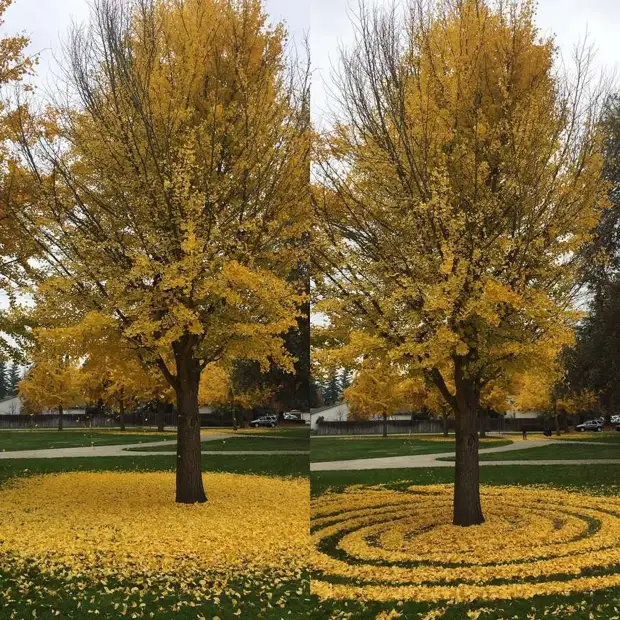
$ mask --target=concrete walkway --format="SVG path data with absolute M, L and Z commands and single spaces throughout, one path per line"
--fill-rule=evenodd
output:
M 438 459 L 454 459 L 454 452 L 443 453 L 348 460 L 310 463 L 310 471 L 362 470 L 379 469 L 446 467 L 454 467 L 454 461 L 447 461 Z M 480 461 L 480 466 L 517 465 L 562 465 L 599 464 L 620 464 L 620 459 L 594 459 L 592 460 L 520 460 Z M 546 439 L 538 440 L 519 441 L 509 445 L 490 448 L 480 448 L 480 454 L 517 451 L 555 444 L 567 445 L 567 441 Z M 578 445 L 601 445 L 594 442 L 583 442 Z
M 133 448 L 169 446 L 177 441 L 172 439 L 167 441 L 145 442 L 130 444 L 44 449 L 0 452 L 0 459 L 36 459 L 88 457 L 150 456 L 175 455 L 175 451 L 134 451 Z M 310 451 L 271 451 L 267 450 L 245 451 L 241 450 L 227 451 L 222 450 L 214 451 L 204 450 L 200 453 L 208 455 L 308 455 Z M 201 434 L 201 442 L 223 440 L 235 437 L 256 437 L 256 435 L 219 434 Z

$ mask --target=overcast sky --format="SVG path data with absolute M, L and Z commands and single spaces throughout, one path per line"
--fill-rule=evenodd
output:
M 325 106 L 324 82 L 328 80 L 330 61 L 336 61 L 338 45 L 350 42 L 352 38 L 350 16 L 357 5 L 357 0 L 266 0 L 267 11 L 274 21 L 285 20 L 294 38 L 301 43 L 304 34 L 309 32 L 314 70 L 313 89 L 313 115 L 318 121 Z M 611 71 L 620 64 L 620 0 L 538 0 L 538 22 L 544 34 L 555 34 L 563 54 L 569 55 L 574 45 L 587 34 L 598 50 L 597 63 Z M 83 22 L 88 17 L 88 0 L 14 0 L 14 5 L 7 10 L 4 33 L 24 32 L 30 36 L 32 41 L 29 52 L 42 54 L 38 81 L 44 84 L 48 81 L 54 51 L 58 52 L 60 39 L 64 37 L 72 21 Z M 380 4 L 390 0 L 374 0 Z
M 38 69 L 37 82 L 42 85 L 48 84 L 54 73 L 54 55 L 58 56 L 61 44 L 73 22 L 82 23 L 87 20 L 89 12 L 89 0 L 13 0 L 13 4 L 5 13 L 5 23 L 2 28 L 2 35 L 24 32 L 32 39 L 27 53 L 39 55 L 40 63 Z M 310 4 L 312 0 L 264 0 L 267 11 L 273 21 L 286 21 L 292 36 L 301 42 L 310 25 Z
M 538 11 L 537 20 L 543 35 L 554 35 L 563 55 L 569 57 L 575 45 L 585 38 L 586 34 L 597 50 L 596 63 L 602 68 L 612 71 L 620 65 L 620 0 L 538 0 Z M 337 63 L 339 45 L 346 45 L 351 43 L 353 36 L 350 19 L 358 5 L 357 0 L 310 0 L 310 38 L 314 75 L 312 97 L 313 118 L 318 122 L 326 108 L 325 82 L 329 85 L 330 64 Z M 392 0 L 373 0 L 378 4 L 386 4 Z

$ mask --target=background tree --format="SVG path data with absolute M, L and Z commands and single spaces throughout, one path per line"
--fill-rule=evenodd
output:
M 69 312 L 70 308 L 66 305 L 58 308 L 55 296 L 47 294 L 43 286 L 36 298 L 37 303 L 31 314 L 30 320 L 40 326 L 36 329 L 37 341 L 44 340 L 47 344 L 46 350 L 51 351 L 51 355 L 68 355 L 73 359 L 80 360 L 79 389 L 82 395 L 82 404 L 100 402 L 118 411 L 121 431 L 125 431 L 125 412 L 136 401 L 147 402 L 154 401 L 169 402 L 173 400 L 172 390 L 159 371 L 143 362 L 138 348 L 119 333 L 114 319 L 99 312 L 90 312 L 80 316 L 79 313 Z
M 606 197 L 600 180 L 602 163 L 597 123 L 603 95 L 589 78 L 588 51 L 583 49 L 571 78 L 563 78 L 553 67 L 556 54 L 553 40 L 541 38 L 534 23 L 534 2 L 441 1 L 431 4 L 412 1 L 404 9 L 360 10 L 356 44 L 343 54 L 336 82 L 336 122 L 318 157 L 321 162 L 315 201 L 317 227 L 312 255 L 321 274 L 316 283 L 325 302 L 319 308 L 329 317 L 333 331 L 344 341 L 364 331 L 398 363 L 434 382 L 456 415 L 456 451 L 453 523 L 463 526 L 484 522 L 479 496 L 478 415 L 482 391 L 495 379 L 553 363 L 563 345 L 571 342 L 576 313 L 570 309 L 578 274 L 577 256 L 596 225 Z
M 357 373 L 351 386 L 345 391 L 344 396 L 350 407 L 352 419 L 368 419 L 374 417 L 381 417 L 383 424 L 382 434 L 385 439 L 388 435 L 387 424 L 387 419 L 399 411 L 407 411 L 415 402 L 419 406 L 423 397 L 424 389 L 420 381 L 411 380 L 397 368 L 382 364 L 371 367 L 366 365 Z
M 341 396 L 338 373 L 337 369 L 333 369 L 326 378 L 325 380 L 323 392 L 323 400 L 325 405 L 332 405 L 338 402 Z
M 8 394 L 11 396 L 15 396 L 18 391 L 18 385 L 21 379 L 21 373 L 18 365 L 14 362 L 12 362 L 9 368 L 7 380 L 8 388 Z
M 58 430 L 63 431 L 63 415 L 65 409 L 77 404 L 82 404 L 82 397 L 79 361 L 66 354 L 60 352 L 55 341 L 46 332 L 36 331 L 35 336 L 36 348 L 31 352 L 30 359 L 34 362 L 19 385 L 19 394 L 28 403 L 30 407 L 39 410 L 58 410 Z
M 25 200 L 16 195 L 13 215 L 40 247 L 48 292 L 55 289 L 56 302 L 111 316 L 123 338 L 134 345 L 143 362 L 157 367 L 175 392 L 178 415 L 176 501 L 185 503 L 205 501 L 200 460 L 199 382 L 203 368 L 227 355 L 292 367 L 292 358 L 282 347 L 282 334 L 294 327 L 303 298 L 288 277 L 292 267 L 302 260 L 299 240 L 307 227 L 307 187 L 308 143 L 305 74 L 300 77 L 285 53 L 286 32 L 282 26 L 269 27 L 260 0 L 166 2 L 162 0 L 100 0 L 94 4 L 90 26 L 72 33 L 64 68 L 70 100 L 55 104 L 43 119 L 21 114 L 17 128 L 27 170 L 16 169 L 16 184 L 31 189 Z
M 238 374 L 238 366 L 234 360 L 228 364 L 222 363 L 214 364 L 207 367 L 202 377 L 199 396 L 200 404 L 230 411 L 232 417 L 234 431 L 238 428 L 240 421 L 244 426 L 243 412 L 267 403 L 272 399 L 273 395 L 269 385 L 261 385 L 253 380 L 243 383 L 247 375 L 243 373 Z
M 576 341 L 573 347 L 564 352 L 563 360 L 567 370 L 563 390 L 569 394 L 578 394 L 585 391 L 597 394 L 599 410 L 606 415 L 612 415 L 620 411 L 620 96 L 616 95 L 610 98 L 605 108 L 602 124 L 604 152 L 605 158 L 604 175 L 609 187 L 609 205 L 603 213 L 592 242 L 583 253 L 582 278 L 587 290 L 587 315 L 579 324 L 576 330 Z
M 36 248 L 31 239 L 21 233 L 18 223 L 13 217 L 8 203 L 15 190 L 11 172 L 12 162 L 11 138 L 14 117 L 17 113 L 12 97 L 7 93 L 23 82 L 24 78 L 33 74 L 37 59 L 23 54 L 29 42 L 28 36 L 22 35 L 0 37 L 0 88 L 6 96 L 0 101 L 0 294 L 3 299 L 3 307 L 0 311 L 0 353 L 3 358 L 24 361 L 20 351 L 19 341 L 27 330 L 20 312 L 15 312 L 20 304 L 19 288 L 32 268 L 29 258 L 35 253 Z M 4 15 L 8 8 L 13 4 L 13 0 L 0 0 L 0 27 L 5 25 Z M 22 85 L 23 89 L 30 90 L 30 85 Z M 4 395 L 9 395 L 9 390 L 7 385 Z
M 342 368 L 338 374 L 338 389 L 340 397 L 342 397 L 345 391 L 351 384 L 352 377 L 351 376 L 351 370 L 347 368 Z
M 0 360 L 0 399 L 6 398 L 9 392 L 8 385 L 8 381 L 6 363 Z

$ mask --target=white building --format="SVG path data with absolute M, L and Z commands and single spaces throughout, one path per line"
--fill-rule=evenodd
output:
M 505 415 L 506 418 L 510 418 L 518 420 L 526 420 L 537 419 L 540 413 L 539 411 L 508 411 Z
M 0 415 L 19 415 L 21 412 L 22 404 L 20 396 L 13 396 L 0 400 Z
M 348 405 L 344 402 L 343 402 L 311 410 L 310 415 L 310 422 L 311 430 L 315 430 L 317 425 L 317 420 L 322 417 L 326 421 L 345 421 L 348 419 L 349 409 Z

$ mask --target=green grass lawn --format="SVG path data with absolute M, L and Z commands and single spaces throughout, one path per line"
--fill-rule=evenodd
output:
M 123 432 L 116 430 L 95 429 L 91 431 L 87 429 L 47 430 L 32 429 L 34 430 L 0 430 L 0 451 L 12 451 L 60 448 L 97 446 L 139 443 L 145 443 L 164 440 L 175 436 L 174 432 L 159 433 L 146 431 L 134 432 L 130 430 Z
M 266 436 L 254 437 L 250 435 L 246 435 L 227 439 L 203 441 L 202 446 L 202 451 L 259 451 L 263 450 L 278 451 L 309 451 L 310 447 L 309 442 L 309 438 L 290 437 L 281 435 L 277 437 L 270 437 Z M 176 451 L 176 442 L 172 441 L 170 445 L 160 446 L 147 446 L 136 448 L 132 448 L 131 451 L 147 452 L 154 451 Z
M 620 444 L 620 432 L 616 431 L 604 431 L 606 432 L 597 433 L 591 432 L 562 434 L 558 436 L 553 435 L 553 439 L 559 439 L 564 441 L 575 442 L 586 441 L 588 442 L 593 441 L 597 443 L 607 443 Z
M 236 431 L 239 435 L 262 436 L 285 436 L 291 438 L 302 438 L 309 439 L 310 435 L 310 429 L 308 425 L 291 424 L 291 425 L 284 424 L 273 428 L 259 427 L 261 428 L 254 428 L 248 427 L 244 428 L 240 428 Z M 236 432 L 231 428 L 217 429 L 220 431 L 230 432 L 232 435 Z M 209 432 L 209 427 L 203 427 L 202 432 Z
M 107 620 L 115 620 L 119 618 L 154 618 L 160 620 L 195 620 L 199 618 L 224 620 L 238 618 L 253 620 L 279 620 L 283 618 L 305 618 L 312 605 L 308 579 L 264 584 L 264 588 L 249 589 L 245 581 L 231 582 L 225 591 L 215 588 L 211 599 L 197 602 L 188 589 L 172 588 L 163 596 L 156 597 L 140 588 L 135 588 L 131 594 L 126 593 L 129 585 L 109 580 L 105 587 L 94 587 L 78 577 L 70 578 L 57 578 L 42 574 L 36 567 L 26 566 L 17 571 L 0 567 L 0 620 L 19 620 L 35 618 L 43 620 L 99 618 Z M 241 600 L 229 594 L 231 590 L 245 594 Z M 206 578 L 201 575 L 196 575 L 196 583 Z M 282 600 L 287 602 L 285 611 L 279 604 Z
M 14 459 L 0 460 L 0 484 L 16 477 L 28 476 L 41 474 L 80 471 L 123 471 L 134 472 L 175 471 L 176 456 L 172 453 L 171 456 L 153 455 L 147 458 L 143 455 L 115 457 L 94 457 L 39 459 Z M 309 469 L 307 457 L 300 455 L 283 455 L 275 456 L 247 455 L 237 456 L 233 458 L 215 455 L 202 455 L 203 471 L 238 473 L 246 473 L 275 476 L 307 476 Z
M 303 424 L 305 425 L 289 425 L 279 426 L 273 429 L 261 429 L 259 434 L 274 435 L 281 435 L 289 437 L 293 437 L 309 439 L 310 435 L 310 426 Z
M 599 492 L 612 495 L 620 495 L 620 479 L 618 475 L 618 466 L 610 464 L 590 464 L 586 465 L 556 465 L 540 467 L 497 466 L 480 468 L 480 483 L 490 485 L 549 485 L 564 489 L 587 489 L 591 492 Z M 339 492 L 352 485 L 386 485 L 390 488 L 405 488 L 411 485 L 426 485 L 452 483 L 454 479 L 454 470 L 450 468 L 402 469 L 343 471 L 329 471 L 311 472 L 311 494 L 316 496 L 329 491 Z
M 419 436 L 412 438 L 400 436 L 396 437 L 366 437 L 344 438 L 339 437 L 311 438 L 311 462 L 319 462 L 384 457 L 444 453 L 454 451 L 454 438 L 447 440 L 424 439 Z M 481 445 L 485 447 L 494 447 L 512 444 L 512 441 L 506 439 L 481 439 Z
M 480 460 L 485 461 L 510 460 L 569 460 L 592 459 L 620 459 L 620 444 L 614 443 L 599 442 L 599 445 L 593 445 L 581 444 L 578 442 L 570 442 L 570 445 L 552 444 L 529 449 L 519 450 L 503 453 L 480 454 Z

